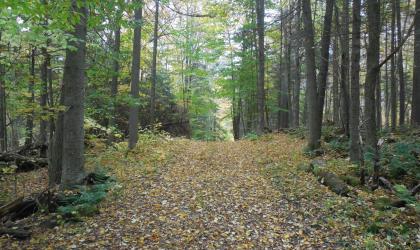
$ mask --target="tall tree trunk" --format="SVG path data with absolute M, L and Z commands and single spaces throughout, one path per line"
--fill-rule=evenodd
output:
M 288 39 L 287 39 L 285 44 L 286 46 L 285 50 L 286 54 L 286 70 L 287 84 L 285 87 L 285 103 L 286 113 L 285 120 L 286 118 L 285 124 L 285 128 L 288 128 L 293 119 L 293 114 L 291 109 L 293 84 L 292 77 L 292 64 L 291 55 L 292 47 L 291 45 L 292 35 L 291 20 L 286 19 L 287 25 L 285 28 L 285 32 Z M 268 116 L 267 114 L 267 121 L 269 121 Z M 289 8 L 290 6 L 290 1 L 289 3 Z M 269 124 L 266 125 L 269 127 Z
M 152 78 L 151 90 L 150 103 L 150 125 L 153 125 L 155 121 L 156 100 L 156 96 L 157 74 L 157 53 L 158 37 L 158 33 L 159 11 L 159 0 L 155 0 L 155 11 L 154 30 L 153 45 L 152 66 L 152 70 L 151 74 Z
M 344 0 L 343 4 L 342 17 L 342 24 L 341 22 L 342 27 L 340 39 L 341 49 L 341 79 L 340 86 L 342 103 L 341 104 L 341 116 L 344 130 L 346 135 L 349 135 L 349 79 L 348 75 L 349 69 L 349 0 Z
M 377 85 L 375 86 L 376 104 L 376 122 L 377 130 L 380 131 L 382 127 L 382 109 L 381 104 L 382 98 L 381 79 L 381 70 L 378 74 L 378 76 Z
M 361 4 L 360 0 L 353 0 L 353 11 L 352 34 L 352 41 L 351 64 L 351 75 L 350 108 L 349 124 L 350 140 L 350 157 L 351 161 L 356 162 L 360 161 L 359 125 L 360 109 L 360 54 L 361 44 L 360 40 L 361 35 L 360 31 L 361 21 Z
M 283 20 L 281 23 L 281 35 L 282 33 L 280 44 L 280 52 L 279 71 L 278 94 L 278 109 L 279 107 L 278 116 L 278 124 L 277 128 L 280 129 L 287 128 L 288 122 L 288 87 L 290 78 L 289 67 L 290 64 L 288 48 L 288 40 L 291 38 L 288 36 L 287 27 Z
M 264 114 L 265 110 L 265 89 L 264 85 L 265 81 L 265 57 L 264 40 L 265 26 L 264 28 L 265 5 L 264 0 L 255 0 L 256 2 L 257 25 L 258 41 L 258 67 L 257 90 L 257 102 L 258 118 L 257 133 L 262 135 L 265 125 L 265 118 Z
M 133 46 L 132 56 L 131 75 L 131 96 L 133 100 L 137 101 L 139 98 L 139 73 L 140 69 L 141 35 L 142 7 L 143 2 L 140 0 L 136 0 L 136 4 L 139 4 L 135 11 L 135 21 L 136 25 L 134 29 Z M 129 118 L 129 149 L 133 149 L 136 145 L 138 140 L 139 112 L 139 105 L 135 104 L 130 105 Z
M 41 49 L 43 57 L 43 62 L 40 69 L 41 75 L 41 92 L 40 101 L 41 113 L 40 122 L 39 143 L 41 146 L 39 154 L 43 158 L 47 157 L 47 147 L 43 146 L 47 144 L 47 131 L 49 120 L 49 112 L 47 107 L 48 97 L 48 76 L 50 65 L 50 56 L 47 49 L 50 43 L 50 39 L 47 39 L 45 46 Z M 46 31 L 48 27 L 48 16 L 45 16 L 44 19 L 43 27 Z M 46 7 L 48 7 L 46 0 L 42 0 L 41 3 Z M 47 31 L 43 34 L 48 37 Z
M 385 127 L 388 128 L 389 128 L 389 124 L 390 104 L 389 85 L 389 64 L 390 63 L 386 62 L 385 67 L 385 112 Z M 387 19 L 385 19 L 385 55 L 389 54 L 388 53 L 388 26 Z
M 283 99 L 283 93 L 284 75 L 284 67 L 283 56 L 284 46 L 283 46 L 285 38 L 284 33 L 284 23 L 282 20 L 280 23 L 280 30 L 279 30 L 281 35 L 280 39 L 279 50 L 278 72 L 278 76 L 277 91 L 276 89 L 277 95 L 277 105 L 278 109 L 277 114 L 277 128 L 279 132 L 282 127 L 283 127 L 284 114 Z M 281 16 L 283 12 L 281 8 L 280 13 Z
M 405 85 L 404 68 L 403 63 L 403 52 L 402 48 L 400 48 L 398 54 L 398 64 L 399 86 L 399 125 L 402 126 L 405 124 L 405 109 L 406 107 L 405 102 L 406 98 Z M 402 43 L 402 39 L 401 18 L 401 12 L 400 1 L 396 1 L 396 7 L 395 5 L 396 10 L 397 28 L 397 35 L 398 43 L 399 47 Z
M 301 75 L 300 55 L 299 48 L 296 48 L 295 55 L 295 77 L 294 82 L 292 110 L 293 114 L 293 122 L 292 126 L 296 128 L 300 126 L 300 100 L 301 82 L 301 78 L 300 73 Z
M 49 158 L 48 171 L 49 187 L 53 187 L 57 185 L 61 184 L 62 169 L 63 149 L 63 135 L 64 111 L 59 111 L 56 120 L 55 118 L 54 134 L 53 139 L 49 148 Z M 60 107 L 64 105 L 64 84 L 61 87 L 61 93 L 59 103 Z
M 113 73 L 111 81 L 111 88 L 112 108 L 112 112 L 111 116 L 109 120 L 109 127 L 113 128 L 116 126 L 117 106 L 117 102 L 116 98 L 118 93 L 118 86 L 119 74 L 120 66 L 119 62 L 120 56 L 121 31 L 120 17 L 120 13 L 118 13 L 117 21 L 116 26 L 114 31 L 114 35 L 113 58 Z
M 374 182 L 377 183 L 379 176 L 378 154 L 377 143 L 377 137 L 375 107 L 375 86 L 377 83 L 380 68 L 379 67 L 380 35 L 380 0 L 371 0 L 367 2 L 368 47 L 367 50 L 367 70 L 365 84 L 365 109 L 366 131 L 366 142 L 368 149 L 374 156 Z
M 47 48 L 42 48 L 42 52 L 44 59 L 43 57 L 44 60 L 41 66 L 41 93 L 40 104 L 42 111 L 41 116 L 40 123 L 39 144 L 43 145 L 47 144 L 47 138 L 48 116 L 47 104 L 48 94 L 48 69 L 50 66 L 50 57 L 47 51 Z M 43 146 L 42 147 L 41 145 L 40 153 L 40 157 L 46 158 L 47 154 L 47 148 Z
M 414 34 L 415 38 L 414 43 L 414 51 L 413 56 L 414 60 L 413 71 L 413 82 L 412 105 L 412 111 L 411 118 L 413 126 L 420 126 L 420 0 L 416 0 L 415 10 L 415 29 Z
M 391 117 L 391 127 L 392 131 L 396 131 L 397 117 L 397 95 L 396 74 L 395 59 L 395 55 L 392 55 L 391 60 L 391 78 L 390 95 Z M 391 32 L 391 52 L 395 51 L 396 46 L 395 39 L 395 27 L 396 19 L 395 21 L 396 15 L 396 1 L 398 0 L 392 0 L 392 11 Z
M 0 152 L 1 152 L 7 151 L 7 135 L 6 116 L 6 97 L 5 78 L 5 67 L 0 61 Z M 2 33 L 0 30 L 0 42 L 2 38 Z M 0 45 L 0 54 L 1 52 L 1 43 Z
M 339 86 L 339 55 L 338 38 L 338 34 L 339 36 L 337 21 L 335 21 L 335 26 L 334 24 L 335 30 L 335 36 L 333 42 L 333 82 L 332 86 L 333 104 L 333 119 L 334 125 L 338 127 L 340 124 L 340 107 Z
M 67 49 L 64 65 L 63 81 L 64 105 L 66 109 L 63 116 L 63 144 L 62 167 L 62 186 L 69 187 L 81 183 L 85 176 L 84 167 L 84 110 L 85 88 L 85 67 L 86 45 L 87 24 L 88 12 L 87 14 L 86 0 L 80 1 L 72 0 L 72 10 L 78 15 L 79 19 L 75 25 L 75 29 L 72 35 L 78 40 L 69 41 L 69 45 L 77 49 L 73 50 Z
M 29 99 L 29 103 L 31 106 L 31 113 L 27 115 L 26 126 L 26 134 L 25 145 L 29 145 L 32 144 L 33 140 L 33 130 L 34 124 L 33 120 L 34 114 L 33 107 L 35 100 L 34 87 L 35 89 L 35 56 L 36 50 L 34 47 L 31 51 L 30 60 L 30 70 L 29 91 L 30 95 Z
M 320 147 L 321 130 L 319 126 L 319 111 L 319 101 L 317 91 L 316 73 L 315 62 L 314 34 L 312 18 L 311 5 L 310 0 L 302 0 L 303 21 L 304 29 L 304 44 L 306 55 L 306 65 L 307 87 L 308 129 L 309 129 L 308 144 L 308 149 L 312 150 L 316 149 Z
M 17 149 L 19 146 L 19 132 L 18 134 L 19 127 L 19 123 L 20 117 L 19 117 L 12 119 L 9 116 L 11 134 L 11 138 L 10 142 L 11 149 Z
M 300 56 L 301 38 L 302 34 L 301 29 L 301 0 L 298 0 L 297 5 L 297 11 L 295 23 L 296 34 L 295 37 L 296 45 L 294 53 L 295 55 L 295 75 L 293 93 L 293 101 L 292 105 L 293 119 L 293 127 L 299 127 L 300 123 L 300 102 L 301 80 L 301 67 Z
M 324 23 L 323 32 L 321 40 L 321 51 L 319 74 L 317 79 L 318 81 L 319 108 L 319 113 L 320 119 L 317 121 L 321 124 L 317 124 L 320 130 L 322 126 L 323 116 L 323 112 L 325 100 L 325 95 L 326 91 L 328 74 L 329 64 L 329 54 L 331 38 L 331 27 L 334 5 L 334 0 L 327 0 L 326 5 L 326 9 L 324 19 Z

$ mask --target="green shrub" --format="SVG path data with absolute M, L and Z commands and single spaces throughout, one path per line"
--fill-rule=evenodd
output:
M 297 128 L 293 128 L 285 129 L 284 132 L 294 137 L 303 139 L 305 138 L 307 134 L 307 131 L 306 127 L 299 127 Z
M 396 195 L 402 200 L 409 204 L 413 204 L 417 201 L 415 197 L 411 195 L 411 192 L 403 185 L 394 185 L 394 188 L 396 192 Z
M 386 144 L 381 147 L 380 154 L 381 159 L 380 164 L 385 167 L 391 177 L 398 178 L 407 174 L 415 177 L 420 179 L 420 162 L 418 156 L 420 153 L 420 144 L 415 142 L 402 141 L 396 143 Z
M 347 153 L 349 150 L 349 141 L 347 140 L 343 140 L 339 138 L 334 138 L 336 139 L 332 139 L 328 144 L 328 145 L 330 149 L 341 154 L 347 154 Z
M 98 173 L 94 173 L 89 175 L 89 182 L 93 183 L 93 185 L 85 186 L 80 186 L 70 194 L 62 194 L 59 198 L 59 207 L 57 208 L 57 212 L 64 220 L 69 221 L 81 221 L 82 217 L 91 216 L 99 212 L 98 205 L 101 201 L 105 199 L 107 193 L 114 184 L 115 182 L 112 178 L 99 171 Z
M 351 186 L 355 187 L 360 185 L 360 179 L 356 177 L 348 175 L 344 175 L 346 176 L 340 176 L 341 179 L 346 183 Z
M 247 134 L 246 134 L 244 138 L 252 141 L 256 140 L 260 137 L 256 134 L 257 133 L 251 132 Z

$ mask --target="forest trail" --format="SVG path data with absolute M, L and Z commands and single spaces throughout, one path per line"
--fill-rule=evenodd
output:
M 31 241 L 31 246 L 44 246 L 79 248 L 112 248 L 125 249 L 150 248 L 155 249 L 192 248 L 203 249 L 240 248 L 245 249 L 266 247 L 272 249 L 317 249 L 349 246 L 352 237 L 349 233 L 325 222 L 325 212 L 322 208 L 322 201 L 330 197 L 338 199 L 312 177 L 296 170 L 297 162 L 303 160 L 302 155 L 303 141 L 283 135 L 273 135 L 264 139 L 255 141 L 245 140 L 237 142 L 200 142 L 185 140 L 167 142 L 166 150 L 172 151 L 172 158 L 154 174 L 145 176 L 134 170 L 140 168 L 141 161 L 133 159 L 126 163 L 122 178 L 126 178 L 123 183 L 128 183 L 117 197 L 104 203 L 100 214 L 74 226 L 57 228 L 52 231 L 34 235 Z M 160 156 L 159 147 L 152 150 Z

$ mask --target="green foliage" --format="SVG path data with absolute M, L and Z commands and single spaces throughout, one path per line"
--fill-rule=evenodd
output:
M 306 127 L 297 127 L 299 128 L 294 128 L 286 129 L 285 132 L 290 135 L 297 138 L 304 139 L 306 136 L 308 132 Z
M 101 201 L 105 199 L 107 193 L 112 187 L 115 183 L 114 179 L 109 177 L 102 170 L 97 172 L 89 175 L 88 177 L 88 181 L 93 182 L 93 185 L 85 186 L 79 186 L 77 190 L 73 190 L 68 193 L 64 193 L 60 195 L 59 202 L 60 206 L 57 208 L 57 212 L 64 220 L 69 221 L 81 221 L 83 217 L 92 216 L 99 212 L 98 205 Z
M 409 204 L 415 204 L 417 201 L 415 197 L 411 195 L 411 192 L 403 185 L 394 185 L 394 188 L 396 192 L 396 195 L 402 200 Z
M 249 132 L 249 133 L 245 135 L 244 139 L 247 139 L 253 141 L 257 140 L 259 138 L 259 134 L 258 136 L 255 132 Z
M 360 184 L 360 179 L 356 177 L 350 175 L 346 175 L 344 176 L 340 176 L 341 179 L 349 185 L 355 187 L 355 186 L 359 186 Z
M 335 138 L 330 141 L 329 141 L 328 145 L 330 149 L 341 154 L 347 154 L 347 153 L 349 149 L 349 142 L 348 140 L 344 140 Z
M 385 167 L 391 177 L 395 178 L 399 178 L 407 174 L 420 178 L 420 163 L 419 159 L 420 149 L 420 143 L 411 141 L 402 141 L 390 144 L 386 144 L 381 147 L 380 154 L 381 157 L 380 164 Z
M 387 210 L 392 208 L 392 202 L 390 198 L 388 197 L 379 197 L 374 203 L 374 207 L 379 210 Z

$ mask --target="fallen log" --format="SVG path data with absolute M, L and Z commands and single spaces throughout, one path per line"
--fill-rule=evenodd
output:
M 379 177 L 379 181 L 381 185 L 382 183 L 382 187 L 383 186 L 387 189 L 391 191 L 393 193 L 395 193 L 395 189 L 390 181 L 387 180 L 387 179 L 383 177 Z
M 305 164 L 302 164 L 297 168 L 308 173 L 311 173 L 315 175 L 320 183 L 328 187 L 332 191 L 337 194 L 343 196 L 349 196 L 350 190 L 345 182 L 338 176 L 325 170 L 326 164 L 325 160 L 319 159 L 314 159 L 309 165 Z
M 4 217 L 5 215 L 10 213 L 15 207 L 23 201 L 24 197 L 20 197 L 5 205 L 0 207 L 0 218 Z
M 340 178 L 336 175 L 332 173 L 324 171 L 315 171 L 314 174 L 318 177 L 318 181 L 322 184 L 326 186 L 332 191 L 337 194 L 343 196 L 348 196 L 350 192 L 350 190 L 345 182 Z
M 1 221 L 6 221 L 10 220 L 13 221 L 24 218 L 38 211 L 39 206 L 36 198 L 29 197 L 25 198 L 21 197 L 1 207 L 0 208 L 0 217 Z
M 32 235 L 31 234 L 29 231 L 22 229 L 18 229 L 10 228 L 0 227 L 0 235 L 9 235 L 17 239 L 23 240 L 28 238 Z
M 49 189 L 45 191 L 40 193 L 33 194 L 27 197 L 22 197 L 18 198 L 7 204 L 1 207 L 0 208 L 0 222 L 13 221 L 19 220 L 29 216 L 36 212 L 41 208 L 46 208 L 50 211 L 54 211 L 57 207 L 58 199 Z
M 420 190 L 420 184 L 418 184 L 410 190 L 412 196 L 415 196 Z
M 16 164 L 17 168 L 17 172 L 26 172 L 45 167 L 48 165 L 48 159 L 46 158 L 38 158 L 25 156 L 15 153 L 11 152 L 8 152 L 0 154 L 0 161 L 10 164 L 13 162 Z

